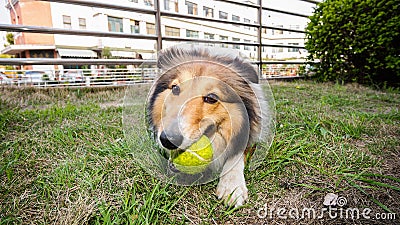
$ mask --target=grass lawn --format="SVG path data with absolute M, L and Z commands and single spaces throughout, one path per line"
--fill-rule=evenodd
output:
M 264 165 L 253 171 L 246 170 L 245 174 L 249 191 L 249 203 L 238 209 L 226 208 L 214 195 L 217 181 L 199 186 L 185 187 L 166 184 L 149 175 L 133 162 L 132 151 L 124 138 L 121 119 L 124 88 L 70 89 L 16 89 L 0 88 L 0 224 L 241 224 L 392 224 L 400 224 L 400 94 L 390 91 L 382 92 L 356 85 L 319 84 L 302 81 L 289 83 L 276 82 L 271 84 L 275 97 L 277 112 L 277 125 L 275 139 L 266 157 Z M 315 209 L 319 216 L 323 210 L 324 196 L 329 193 L 336 193 L 347 204 L 337 208 L 343 210 L 355 208 L 360 210 L 360 218 L 354 219 L 339 214 L 333 219 L 326 213 L 321 219 L 313 219 L 306 215 L 302 218 L 282 218 L 292 209 L 300 211 L 305 208 Z M 138 87 L 138 101 L 144 100 L 147 94 L 147 87 Z M 369 218 L 362 217 L 361 213 L 364 208 L 370 208 Z M 287 212 L 276 212 L 282 207 Z M 262 209 L 266 207 L 269 211 L 267 215 Z

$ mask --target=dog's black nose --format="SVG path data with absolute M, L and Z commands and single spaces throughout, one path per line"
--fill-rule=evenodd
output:
M 180 144 L 182 143 L 183 139 L 184 138 L 180 135 L 168 135 L 163 131 L 162 130 L 160 137 L 161 144 L 166 148 L 171 150 L 176 149 L 177 149 Z

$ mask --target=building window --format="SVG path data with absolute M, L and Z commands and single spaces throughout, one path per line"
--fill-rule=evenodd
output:
M 228 37 L 226 36 L 222 36 L 221 34 L 220 39 L 222 41 L 227 41 L 228 39 Z M 221 47 L 226 48 L 228 48 L 228 44 L 223 43 L 222 42 Z
M 178 0 L 164 0 L 164 8 L 165 10 L 178 12 Z
M 244 23 L 250 23 L 250 19 L 244 18 Z M 245 26 L 244 29 L 250 30 L 250 27 L 249 26 Z
M 233 49 L 240 49 L 240 45 L 236 44 L 234 44 L 233 47 Z M 240 42 L 240 38 L 232 38 L 232 41 L 236 42 Z
M 283 53 L 283 48 L 281 47 L 274 47 L 276 48 L 272 48 L 272 53 Z M 277 45 L 283 45 L 283 43 L 277 43 Z
M 71 17 L 66 15 L 63 15 L 63 22 L 64 28 L 70 29 L 71 27 L 72 29 L 71 21 Z
M 273 30 L 273 35 L 282 35 L 283 34 L 283 30 Z M 276 25 L 277 28 L 283 28 L 283 25 Z
M 223 19 L 227 20 L 228 18 L 228 13 L 221 11 L 219 11 L 219 19 Z
M 108 16 L 108 25 L 109 31 L 116 32 L 123 32 L 123 22 L 122 18 L 120 18 L 112 17 Z
M 289 28 L 290 29 L 296 30 L 300 30 L 300 25 L 290 25 Z M 292 34 L 293 32 L 291 32 L 290 30 L 289 34 Z M 296 33 L 295 31 L 294 34 L 295 33 Z
M 147 6 L 154 6 L 153 1 L 151 0 L 144 0 L 144 4 Z
M 54 51 L 50 50 L 30 50 L 30 57 L 33 58 L 54 58 Z
M 156 29 L 155 24 L 150 23 L 146 23 L 146 30 L 147 34 L 154 35 L 156 34 Z
M 204 39 L 210 40 L 214 40 L 215 39 L 215 35 L 210 33 L 204 33 Z M 214 46 L 214 43 L 207 43 L 204 45 L 209 46 Z
M 195 38 L 199 38 L 199 32 L 197 31 L 190 30 L 186 30 L 186 37 Z
M 211 18 L 215 17 L 214 16 L 214 10 L 211 8 L 204 6 L 203 9 L 203 13 L 204 17 Z
M 84 18 L 79 18 L 79 28 L 82 29 L 86 29 L 86 19 Z
M 187 13 L 191 15 L 198 15 L 198 8 L 197 4 L 187 1 L 185 3 L 187 6 L 188 11 Z
M 262 33 L 267 34 L 267 28 L 262 28 Z
M 245 45 L 244 48 L 244 50 L 250 50 L 250 45 Z M 249 43 L 252 41 L 250 40 L 244 40 L 244 42 Z
M 174 36 L 179 37 L 180 35 L 180 28 L 170 27 L 169 26 L 165 26 L 165 35 L 168 36 Z
M 134 20 L 130 20 L 130 23 L 131 33 L 135 34 L 133 33 L 137 33 L 136 34 L 140 33 L 140 28 L 139 21 Z
M 204 33 L 204 38 L 210 40 L 214 40 L 215 39 L 215 35 L 210 33 Z
M 299 52 L 299 48 L 288 48 L 288 52 Z M 288 45 L 292 45 L 299 46 L 299 43 L 288 43 Z
M 170 9 L 170 4 L 171 0 L 164 0 L 164 9 L 169 11 Z
M 240 22 L 240 17 L 236 15 L 232 15 L 232 21 L 236 22 Z M 240 25 L 236 25 L 234 26 L 238 26 Z

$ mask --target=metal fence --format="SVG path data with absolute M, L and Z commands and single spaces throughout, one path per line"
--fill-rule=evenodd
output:
M 280 77 L 298 77 L 307 72 L 308 65 L 313 62 L 295 61 L 263 61 L 261 50 L 265 47 L 268 48 L 289 48 L 304 49 L 304 46 L 282 45 L 262 43 L 262 29 L 269 29 L 299 33 L 305 33 L 302 30 L 263 25 L 263 11 L 268 11 L 298 17 L 309 18 L 305 15 L 271 8 L 262 5 L 262 0 L 258 0 L 258 4 L 228 0 L 214 0 L 227 3 L 256 9 L 258 22 L 254 24 L 176 13 L 161 10 L 160 5 L 160 0 L 154 0 L 154 9 L 149 9 L 82 0 L 42 0 L 42 1 L 62 3 L 117 10 L 153 15 L 155 18 L 156 35 L 136 34 L 70 29 L 48 27 L 4 24 L 0 24 L 0 30 L 11 32 L 17 32 L 87 36 L 105 37 L 112 38 L 125 38 L 147 40 L 154 40 L 156 43 L 156 51 L 163 49 L 163 41 L 186 42 L 234 45 L 252 46 L 257 48 L 257 56 L 253 63 L 258 65 L 262 72 L 260 78 L 264 79 Z M 45 86 L 81 86 L 104 85 L 124 85 L 147 82 L 153 79 L 157 73 L 154 60 L 124 59 L 67 59 L 45 58 L 0 58 L 0 65 L 116 65 L 134 65 L 137 67 L 133 70 L 89 70 L 43 71 L 41 79 L 36 82 L 26 74 L 29 71 L 4 71 L 0 79 L 0 84 Z M 161 21 L 163 17 L 168 17 L 236 25 L 251 27 L 255 28 L 257 35 L 257 42 L 241 42 L 222 40 L 217 40 L 162 36 L 161 29 Z M 295 0 L 315 4 L 319 2 L 315 0 Z M 144 63 L 147 65 L 153 65 L 153 68 L 138 67 Z M 67 74 L 75 74 L 75 78 L 67 78 Z
M 149 68 L 137 67 L 139 68 L 127 69 L 112 69 L 108 68 L 100 69 L 88 69 L 84 70 L 80 69 L 50 70 L 33 71 L 31 70 L 9 70 L 2 72 L 2 78 L 0 78 L 0 85 L 14 86 L 19 87 L 79 87 L 102 86 L 120 86 L 137 84 L 152 83 L 158 73 L 157 68 Z

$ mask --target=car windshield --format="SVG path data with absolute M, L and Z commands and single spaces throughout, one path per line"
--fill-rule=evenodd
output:
M 44 72 L 34 71 L 28 71 L 24 74 L 27 76 L 35 77 L 39 77 L 43 76 Z

